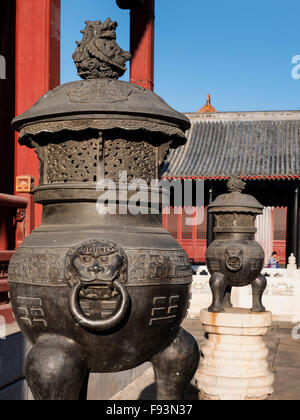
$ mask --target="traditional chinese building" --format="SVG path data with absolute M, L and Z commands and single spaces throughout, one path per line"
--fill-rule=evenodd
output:
M 286 255 L 294 252 L 300 262 L 299 182 L 300 172 L 299 163 L 300 111 L 272 112 L 218 113 L 212 105 L 210 95 L 205 106 L 196 113 L 187 114 L 191 121 L 187 144 L 180 149 L 170 152 L 163 170 L 163 176 L 168 179 L 191 180 L 203 179 L 205 186 L 205 198 L 204 209 L 219 194 L 225 192 L 226 181 L 231 174 L 238 173 L 248 181 L 248 191 L 265 206 L 265 212 L 258 227 L 261 243 L 265 242 L 265 249 L 274 249 L 278 251 L 284 264 Z M 20 147 L 10 125 L 12 119 L 32 106 L 41 95 L 60 84 L 60 0 L 2 0 L 0 18 L 0 141 L 1 153 L 0 176 L 0 316 L 4 316 L 8 323 L 13 321 L 9 303 L 7 276 L 8 263 L 15 249 L 32 230 L 40 224 L 41 207 L 33 202 L 32 188 L 38 183 L 39 171 L 38 159 L 33 150 Z M 154 89 L 154 0 L 115 0 L 120 8 L 130 9 L 132 59 L 130 69 L 130 81 L 149 89 Z M 177 239 L 195 263 L 204 262 L 206 246 L 213 240 L 213 220 L 204 212 L 204 220 L 200 225 L 186 226 L 185 214 L 177 215 L 172 210 L 170 215 L 164 216 L 164 225 Z M 21 359 L 23 341 L 20 337 L 7 346 L 8 355 L 14 354 L 11 349 L 19 348 L 19 357 L 1 366 L 0 400 L 17 391 L 19 396 L 23 385 Z M 102 6 L 99 1 L 99 14 Z
M 240 174 L 243 179 L 247 180 L 247 190 L 265 206 L 264 215 L 257 220 L 258 233 L 257 238 L 263 246 L 267 257 L 275 250 L 279 254 L 281 264 L 285 264 L 287 256 L 293 252 L 300 259 L 299 239 L 300 235 L 299 212 L 300 144 L 300 111 L 274 112 L 231 112 L 223 113 L 212 111 L 209 97 L 206 105 L 199 112 L 186 114 L 190 120 L 192 125 L 189 131 L 187 144 L 176 150 L 171 150 L 163 170 L 163 177 L 169 179 L 193 180 L 202 179 L 205 184 L 205 208 L 218 195 L 226 192 L 226 180 L 233 174 Z M 177 216 L 174 211 L 164 217 L 164 225 L 186 250 L 193 263 L 204 263 L 206 246 L 213 240 L 213 222 L 206 214 L 202 224 L 197 226 L 185 226 L 185 218 L 190 217 L 183 212 Z
M 231 173 L 239 173 L 249 181 L 248 189 L 267 207 L 259 231 L 269 253 L 273 248 L 279 252 L 282 264 L 291 251 L 299 257 L 299 192 L 298 188 L 299 168 L 299 112 L 239 113 L 217 113 L 209 95 L 205 106 L 197 113 L 187 114 L 193 124 L 188 134 L 188 143 L 179 150 L 170 152 L 163 173 L 164 177 L 171 179 L 205 179 L 205 206 L 217 195 L 224 191 L 226 180 Z M 0 101 L 1 105 L 0 120 L 1 137 L 0 196 L 1 207 L 0 220 L 0 313 L 11 319 L 8 302 L 7 267 L 14 249 L 40 222 L 42 208 L 33 202 L 32 188 L 38 183 L 39 169 L 38 159 L 33 150 L 21 148 L 14 133 L 9 126 L 14 116 L 22 113 L 31 106 L 40 96 L 60 83 L 60 0 L 2 0 L 0 20 Z M 131 52 L 130 81 L 149 89 L 154 89 L 154 0 L 116 0 L 119 7 L 130 10 L 131 30 Z M 164 217 L 165 227 L 169 229 L 187 251 L 193 262 L 204 262 L 206 244 L 212 240 L 212 220 L 207 215 L 200 226 L 185 226 L 184 215 L 171 215 Z

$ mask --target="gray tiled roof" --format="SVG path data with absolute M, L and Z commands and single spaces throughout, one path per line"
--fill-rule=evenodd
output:
M 162 177 L 196 177 L 212 179 L 224 178 L 237 173 L 250 178 L 300 178 L 300 111 L 276 111 L 274 112 L 249 112 L 201 114 L 197 113 L 186 114 L 190 120 L 192 125 L 187 134 L 188 141 L 186 145 L 170 151 L 163 169 Z

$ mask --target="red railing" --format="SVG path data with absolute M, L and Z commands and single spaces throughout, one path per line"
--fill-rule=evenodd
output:
M 14 252 L 12 249 L 4 249 L 9 247 L 14 248 L 19 246 L 25 238 L 25 218 L 28 202 L 27 198 L 20 196 L 15 196 L 4 194 L 0 194 L 0 207 L 1 211 L 0 216 L 0 316 L 4 316 L 7 323 L 13 322 L 14 320 L 9 303 L 8 271 L 9 262 Z

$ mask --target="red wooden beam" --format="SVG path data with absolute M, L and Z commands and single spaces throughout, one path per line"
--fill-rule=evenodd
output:
M 28 204 L 28 200 L 24 197 L 15 196 L 11 195 L 3 194 L 0 193 L 0 206 L 3 207 L 23 208 L 26 208 Z
M 6 279 L 1 279 L 0 277 L 0 294 L 7 293 L 9 289 L 9 287 L 8 280 Z
M 0 262 L 6 262 L 10 261 L 11 258 L 14 252 L 15 251 L 0 250 Z
M 15 108 L 16 115 L 23 113 L 35 103 L 44 93 L 60 84 L 60 0 L 16 0 L 16 110 Z M 32 177 L 37 181 L 39 178 L 39 165 L 37 157 L 34 151 L 25 147 L 21 147 L 16 141 L 15 152 L 15 177 L 27 175 Z M 41 218 L 41 205 L 36 205 L 35 225 L 39 226 Z
M 137 84 L 149 90 L 154 90 L 154 24 L 155 18 L 154 14 L 155 6 L 155 0 L 144 0 L 143 6 L 132 8 L 130 14 L 131 26 L 130 30 L 131 34 L 131 48 L 130 46 L 132 57 L 130 71 L 130 82 Z

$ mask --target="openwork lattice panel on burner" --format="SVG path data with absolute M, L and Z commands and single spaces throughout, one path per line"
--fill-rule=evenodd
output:
M 145 180 L 149 185 L 152 179 L 156 178 L 156 147 L 144 141 L 138 142 L 134 142 L 123 139 L 118 139 L 116 140 L 105 140 L 104 145 L 104 155 L 105 177 L 111 179 L 116 182 L 119 180 L 119 175 L 121 171 L 127 171 L 128 182 L 129 181 L 136 178 Z
M 91 139 L 84 141 L 68 141 L 64 143 L 48 145 L 48 156 L 47 179 L 47 183 L 76 182 L 92 182 L 97 180 L 97 165 L 99 158 L 99 139 Z

